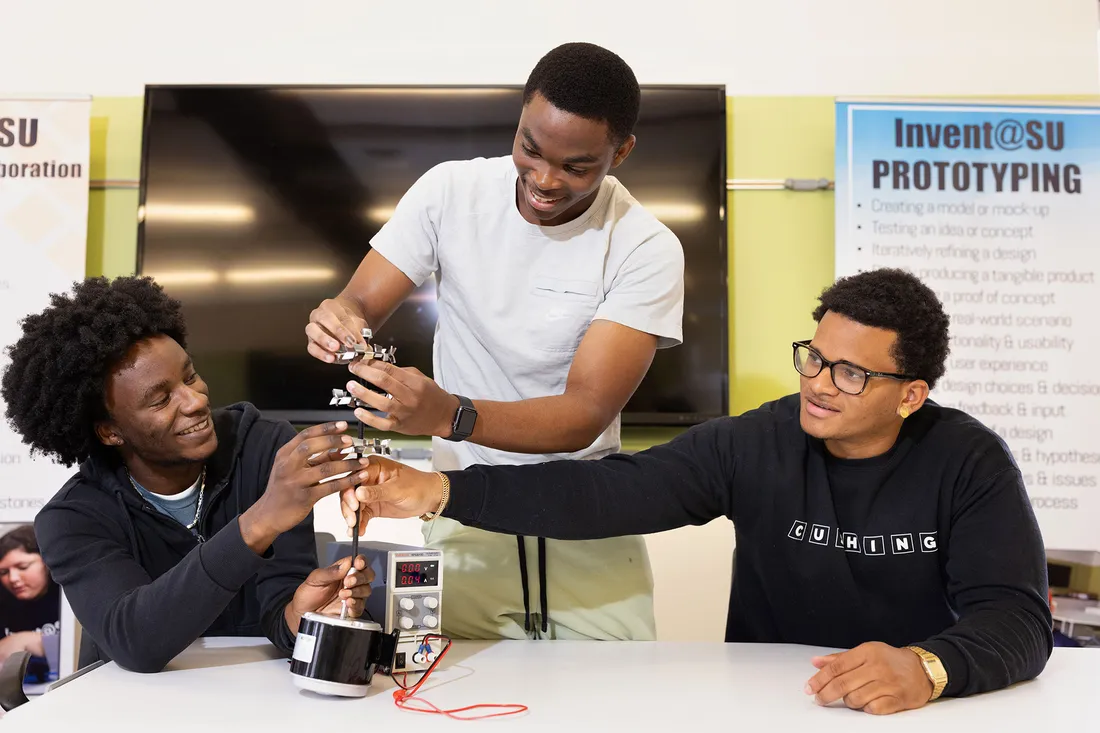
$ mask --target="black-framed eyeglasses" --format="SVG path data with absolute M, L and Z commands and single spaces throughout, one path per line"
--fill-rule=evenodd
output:
M 860 395 L 865 389 L 869 378 L 876 377 L 906 381 L 918 379 L 917 377 L 903 374 L 873 371 L 847 361 L 829 361 L 810 345 L 810 340 L 792 342 L 794 366 L 801 375 L 810 378 L 817 377 L 825 367 L 829 367 L 833 384 L 841 391 L 851 395 Z

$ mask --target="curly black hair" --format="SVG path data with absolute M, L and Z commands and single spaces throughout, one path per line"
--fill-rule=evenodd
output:
M 816 323 L 830 310 L 864 325 L 894 331 L 897 335 L 892 354 L 901 372 L 925 380 L 932 389 L 944 372 L 949 349 L 949 319 L 935 293 L 912 273 L 899 269 L 881 268 L 838 279 L 819 296 L 820 304 L 812 314 Z
M 0 393 L 6 405 L 6 420 L 32 450 L 67 466 L 82 461 L 101 445 L 95 433 L 95 423 L 107 417 L 103 386 L 110 369 L 122 359 L 134 343 L 156 335 L 168 335 L 186 349 L 186 331 L 180 303 L 169 296 L 149 277 L 120 277 L 110 281 L 102 276 L 75 283 L 72 294 L 50 294 L 51 306 L 22 320 L 22 337 L 7 350 L 11 360 L 3 375 Z
M 558 109 L 586 119 L 604 122 L 608 125 L 610 139 L 617 146 L 632 134 L 640 109 L 640 87 L 632 70 L 618 55 L 597 45 L 586 43 L 567 43 L 553 49 L 540 59 L 531 73 L 524 88 L 523 102 L 526 106 L 537 92 Z

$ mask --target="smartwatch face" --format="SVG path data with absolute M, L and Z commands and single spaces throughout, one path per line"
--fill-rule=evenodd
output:
M 464 435 L 468 435 L 472 432 L 477 416 L 476 411 L 471 410 L 465 406 L 461 406 L 458 411 L 456 422 L 453 430 Z

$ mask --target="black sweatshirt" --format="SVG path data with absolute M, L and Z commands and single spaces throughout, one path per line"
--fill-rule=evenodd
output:
M 61 585 L 83 629 L 79 666 L 101 659 L 112 659 L 122 667 L 139 672 L 156 672 L 200 636 L 265 636 L 288 655 L 295 641 L 283 618 L 286 604 L 317 563 L 312 512 L 300 525 L 280 536 L 262 557 L 249 548 L 241 536 L 237 518 L 263 494 L 277 450 L 296 434 L 289 423 L 262 418 L 253 405 L 242 403 L 212 412 L 219 446 L 207 465 L 206 488 L 198 528 L 205 541 L 201 543 L 184 526 L 157 510 L 133 488 L 120 461 L 102 456 L 90 457 L 38 515 L 34 525 L 43 557 L 54 579 Z
M 963 413 L 929 403 L 906 420 L 895 446 L 884 456 L 864 461 L 839 461 L 799 427 L 799 395 L 791 395 L 738 417 L 715 419 L 691 429 L 667 444 L 632 455 L 614 455 L 595 461 L 559 461 L 530 466 L 480 466 L 448 473 L 453 488 L 445 516 L 484 530 L 575 540 L 657 532 L 728 516 L 736 526 L 736 554 L 726 633 L 726 641 L 791 643 L 846 648 L 876 640 L 899 647 L 915 643 L 940 656 L 950 677 L 945 695 L 960 696 L 1001 688 L 1041 673 L 1052 650 L 1052 623 L 1048 605 L 1044 546 L 1017 467 L 1000 437 Z

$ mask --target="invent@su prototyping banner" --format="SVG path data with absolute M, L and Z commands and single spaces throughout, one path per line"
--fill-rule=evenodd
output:
M 0 92 L 0 250 L 3 254 L 0 283 L 0 371 L 9 364 L 7 349 L 20 336 L 20 319 L 49 305 L 49 294 L 69 291 L 74 282 L 84 277 L 86 254 L 90 143 L 90 97 L 48 98 L 6 97 Z M 75 470 L 32 455 L 4 418 L 0 423 L 0 523 L 27 523 Z
M 837 102 L 836 177 L 836 275 L 841 276 L 880 266 L 910 269 L 936 292 L 950 316 L 951 348 L 946 373 L 930 396 L 938 403 L 967 411 L 1002 436 L 1016 458 L 1048 549 L 1100 550 L 1100 293 L 1096 278 L 1100 265 L 1100 108 L 852 102 Z

